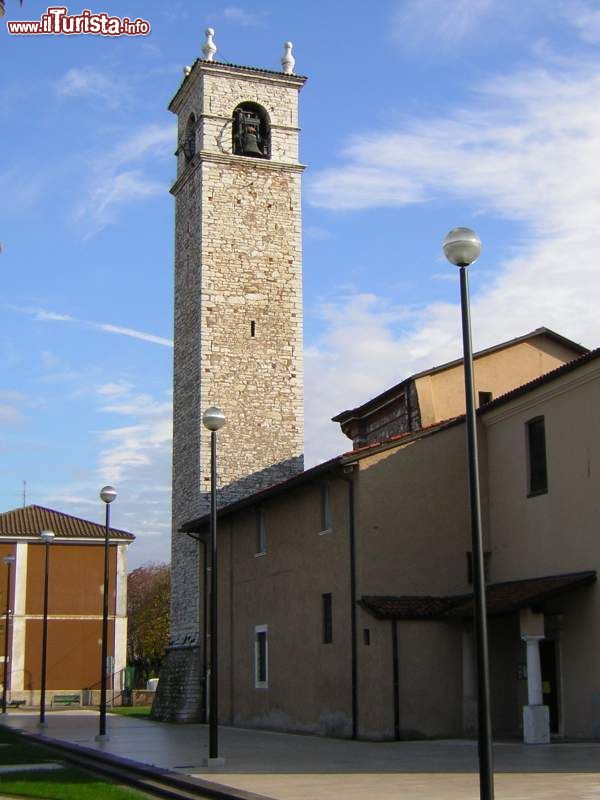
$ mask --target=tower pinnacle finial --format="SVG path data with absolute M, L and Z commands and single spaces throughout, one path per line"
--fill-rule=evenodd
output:
M 295 63 L 295 59 L 291 52 L 293 46 L 292 42 L 289 41 L 284 43 L 284 53 L 281 59 L 282 68 L 285 74 L 292 74 L 294 70 Z
M 213 61 L 214 56 L 217 51 L 217 48 L 213 40 L 213 37 L 215 33 L 214 29 L 209 27 L 205 30 L 206 40 L 202 48 L 202 51 L 206 61 Z

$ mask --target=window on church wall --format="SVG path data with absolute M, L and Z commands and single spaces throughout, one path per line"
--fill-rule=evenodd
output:
M 267 546 L 265 516 L 265 510 L 263 507 L 259 507 L 256 511 L 256 555 L 262 555 L 266 554 Z
M 268 688 L 268 643 L 267 636 L 269 627 L 265 625 L 255 626 L 255 640 L 254 645 L 255 667 L 255 688 Z
M 542 416 L 530 420 L 526 423 L 528 467 L 528 496 L 532 496 L 548 492 L 546 449 L 545 428 L 545 418 Z
M 320 487 L 320 532 L 325 533 L 330 532 L 332 528 L 331 497 L 330 482 L 323 482 Z
M 246 102 L 237 106 L 233 113 L 232 126 L 232 153 L 236 155 L 267 159 L 271 159 L 271 127 L 268 113 L 262 106 L 253 102 Z
M 322 595 L 322 640 L 325 645 L 333 642 L 333 626 L 332 603 L 332 593 L 326 593 Z
M 196 116 L 192 113 L 189 117 L 186 126 L 182 143 L 182 147 L 186 165 L 192 160 L 196 152 Z

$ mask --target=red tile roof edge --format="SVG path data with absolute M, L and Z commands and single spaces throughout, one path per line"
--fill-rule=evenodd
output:
M 597 574 L 595 570 L 542 576 L 501 582 L 487 585 L 486 590 L 488 601 L 488 616 L 498 616 L 518 610 L 552 598 L 570 590 L 596 582 Z M 357 602 L 378 619 L 446 620 L 450 621 L 472 616 L 473 593 L 444 596 L 420 595 L 400 595 L 396 596 L 382 595 L 365 595 Z M 537 592 L 533 591 L 527 596 L 511 600 L 500 596 L 495 598 L 496 591 L 510 587 L 535 589 L 536 585 L 540 585 L 563 580 L 563 585 L 543 587 Z M 384 608 L 386 604 L 407 607 L 403 611 Z
M 103 534 L 104 524 L 96 522 L 61 511 L 36 504 L 29 504 L 23 507 L 0 512 L 0 520 L 7 515 L 14 515 L 19 516 L 20 512 L 25 512 L 36 509 L 48 514 L 73 520 L 77 523 L 102 529 L 102 532 L 99 532 L 97 537 L 93 536 L 89 536 L 86 538 L 102 538 Z M 115 538 L 124 538 L 132 541 L 136 539 L 135 535 L 122 529 L 115 528 L 111 526 L 109 529 L 111 536 L 115 535 Z M 0 530 L 0 537 L 7 538 L 22 536 L 35 535 L 33 532 L 31 534 L 23 533 L 4 533 Z M 77 538 L 77 534 L 73 534 L 66 532 L 61 533 L 55 532 L 58 537 L 73 538 Z

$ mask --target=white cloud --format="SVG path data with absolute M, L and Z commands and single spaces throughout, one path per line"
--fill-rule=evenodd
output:
M 472 297 L 474 347 L 479 349 L 545 325 L 591 347 L 600 342 L 600 318 L 592 298 L 600 295 L 600 271 L 597 267 L 597 229 L 600 216 L 600 184 L 595 166 L 600 160 L 600 65 L 587 63 L 577 68 L 533 69 L 486 83 L 469 105 L 449 115 L 405 121 L 394 133 L 373 131 L 346 147 L 342 166 L 317 174 L 308 192 L 314 205 L 345 211 L 396 205 L 400 220 L 402 206 L 445 201 L 471 205 L 473 212 L 518 222 L 522 233 L 507 243 L 498 264 L 486 263 L 485 240 L 482 259 L 471 268 L 472 276 L 487 275 Z M 415 371 L 460 355 L 460 322 L 457 287 L 456 304 L 428 304 L 420 308 L 392 309 L 374 296 L 349 296 L 328 307 L 325 332 L 307 353 L 306 376 L 307 419 L 318 418 L 317 405 L 335 412 L 359 404 Z M 348 445 L 324 421 L 307 433 L 309 461 L 327 457 Z M 463 221 L 449 219 L 448 228 Z
M 162 337 L 149 333 L 126 327 L 118 326 L 107 323 L 102 323 L 79 319 L 67 314 L 62 314 L 52 311 L 40 308 L 23 307 L 15 306 L 6 306 L 12 310 L 32 316 L 34 320 L 44 322 L 66 322 L 75 324 L 81 327 L 93 329 L 113 334 L 120 335 L 167 347 L 172 347 L 173 343 L 172 339 Z
M 169 560 L 171 522 L 170 517 L 172 416 L 171 402 L 137 391 L 131 382 L 119 381 L 99 385 L 96 389 L 98 401 L 97 411 L 102 414 L 116 414 L 128 418 L 126 425 L 109 427 L 95 432 L 99 447 L 98 463 L 91 472 L 46 494 L 42 499 L 44 504 L 99 522 L 103 522 L 104 506 L 97 497 L 101 485 L 112 484 L 117 490 L 117 498 L 111 507 L 111 525 L 134 533 L 138 539 L 129 550 L 128 563 L 130 569 L 149 560 Z
M 226 7 L 220 16 L 227 21 L 245 27 L 262 27 L 265 23 L 266 12 L 249 12 L 237 7 Z
M 90 162 L 91 174 L 85 195 L 75 212 L 75 219 L 80 225 L 85 239 L 89 238 L 117 220 L 120 212 L 127 205 L 165 194 L 167 185 L 162 181 L 150 176 L 148 169 L 172 156 L 176 137 L 176 126 L 172 123 L 162 125 L 152 124 L 139 127 L 108 151 L 104 149 Z
M 110 333 L 132 337 L 151 343 L 157 344 L 168 347 L 173 347 L 173 340 L 166 338 L 129 328 L 103 323 L 85 323 L 88 325 Z
M 476 30 L 486 16 L 496 9 L 497 0 L 428 0 L 406 0 L 398 4 L 392 25 L 394 37 L 405 46 L 412 49 L 420 45 L 423 40 L 434 41 L 452 47 L 456 47 Z
M 105 384 L 100 385 L 97 389 L 98 395 L 109 397 L 117 397 L 126 394 L 133 386 L 127 382 L 110 382 Z
M 313 225 L 308 225 L 303 230 L 304 238 L 314 241 L 323 241 L 331 238 L 332 236 L 331 232 L 328 230 L 319 226 Z
M 85 201 L 81 204 L 76 213 L 76 220 L 84 222 L 86 228 L 85 239 L 89 238 L 117 220 L 120 208 L 138 200 L 158 196 L 164 192 L 165 188 L 161 183 L 149 178 L 137 169 L 100 177 L 93 184 L 89 190 Z
M 597 2 L 589 2 L 574 0 L 569 0 L 560 4 L 560 9 L 563 15 L 563 19 L 574 27 L 582 40 L 590 44 L 596 44 L 600 42 L 600 9 Z
M 100 100 L 106 104 L 108 108 L 115 109 L 120 105 L 123 93 L 123 81 L 121 75 L 117 81 L 114 76 L 106 74 L 90 66 L 74 67 L 70 69 L 56 82 L 55 89 L 60 96 L 77 98 L 86 97 L 95 100 Z
M 21 424 L 25 418 L 19 409 L 12 405 L 0 403 L 0 425 L 10 425 Z

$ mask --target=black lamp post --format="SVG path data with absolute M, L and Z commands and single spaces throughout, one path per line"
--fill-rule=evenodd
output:
M 40 536 L 45 546 L 45 567 L 44 590 L 43 623 L 42 648 L 41 675 L 40 709 L 39 724 L 40 727 L 45 727 L 46 723 L 45 718 L 46 675 L 47 657 L 47 640 L 48 618 L 48 595 L 49 561 L 49 548 L 54 539 L 55 535 L 52 531 L 41 531 Z
M 6 607 L 5 614 L 4 656 L 3 686 L 2 695 L 2 712 L 4 715 L 7 711 L 7 692 L 9 676 L 9 655 L 8 651 L 9 645 L 10 598 L 11 592 L 11 571 L 12 565 L 16 560 L 14 555 L 8 555 L 3 558 L 3 562 L 7 567 Z
M 110 505 L 117 496 L 116 490 L 111 486 L 104 486 L 100 492 L 100 497 L 105 505 L 104 563 L 103 611 L 102 630 L 101 663 L 101 691 L 99 721 L 99 733 L 95 740 L 107 741 L 108 737 L 106 730 L 106 706 L 107 684 L 107 660 L 108 638 L 109 592 L 109 542 L 110 520 Z
M 470 509 L 472 540 L 472 553 L 478 690 L 478 740 L 480 791 L 480 800 L 494 800 L 492 735 L 490 697 L 488 643 L 483 553 L 476 421 L 468 282 L 466 268 L 480 256 L 481 243 L 475 232 L 467 228 L 455 228 L 448 233 L 444 240 L 443 247 L 447 260 L 459 268 L 460 280 L 464 365 Z
M 203 423 L 206 428 L 211 431 L 211 509 L 210 520 L 211 542 L 211 593 L 210 616 L 210 663 L 211 667 L 210 680 L 209 737 L 209 750 L 208 765 L 219 765 L 224 764 L 224 759 L 219 758 L 218 749 L 218 568 L 217 545 L 217 514 L 216 495 L 217 473 L 216 464 L 217 432 L 225 423 L 224 413 L 218 407 L 210 407 L 203 413 Z

